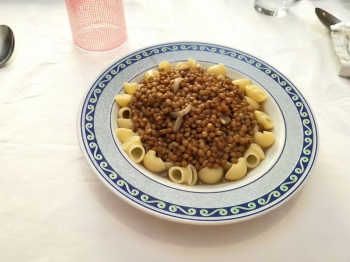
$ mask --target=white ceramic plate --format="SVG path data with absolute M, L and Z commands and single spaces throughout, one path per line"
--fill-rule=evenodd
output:
M 310 108 L 300 92 L 288 79 L 275 69 L 257 58 L 238 50 L 223 46 L 213 44 L 193 42 L 178 42 L 157 45 L 138 50 L 118 60 L 101 74 L 88 90 L 82 101 L 78 114 L 78 136 L 83 153 L 93 170 L 109 189 L 132 205 L 146 212 L 159 217 L 178 222 L 197 224 L 219 224 L 236 222 L 255 217 L 285 202 L 305 181 L 314 165 L 317 153 L 318 139 L 316 123 Z M 269 97 L 264 104 L 264 109 L 274 121 L 275 127 L 273 131 L 276 137 L 274 145 L 267 150 L 265 160 L 256 168 L 250 171 L 246 177 L 239 181 L 209 186 L 202 185 L 190 187 L 173 183 L 166 178 L 148 172 L 142 165 L 132 163 L 127 154 L 121 150 L 121 142 L 115 137 L 117 113 L 118 109 L 114 101 L 115 94 L 124 93 L 122 83 L 141 80 L 145 71 L 157 67 L 160 62 L 165 60 L 171 62 L 186 61 L 191 56 L 205 68 L 213 64 L 224 63 L 228 69 L 228 76 L 235 79 L 245 77 L 265 89 Z

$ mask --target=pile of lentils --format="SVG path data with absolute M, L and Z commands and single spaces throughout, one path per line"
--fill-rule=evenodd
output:
M 138 133 L 146 150 L 154 150 L 161 159 L 166 162 L 173 162 L 175 166 L 185 167 L 189 164 L 193 165 L 198 171 L 206 167 L 211 168 L 224 167 L 227 162 L 236 163 L 253 141 L 254 128 L 257 124 L 254 114 L 254 108 L 246 101 L 244 92 L 228 78 L 217 77 L 198 67 L 194 68 L 184 67 L 183 68 L 166 72 L 159 70 L 159 77 L 155 78 L 144 79 L 139 89 L 134 93 L 131 101 L 128 105 L 132 113 L 133 131 Z M 177 112 L 184 109 L 191 104 L 191 111 L 184 116 L 181 126 L 175 133 L 173 129 L 176 120 L 170 116 L 170 112 Z M 182 76 L 178 91 L 174 93 L 173 88 L 174 80 Z M 224 122 L 220 119 L 224 117 L 229 120 Z

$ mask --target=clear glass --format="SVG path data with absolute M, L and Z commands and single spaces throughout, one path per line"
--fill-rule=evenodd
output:
M 259 12 L 266 15 L 278 17 L 282 16 L 286 14 L 286 11 L 289 7 L 294 1 L 295 0 L 255 0 L 254 3 L 254 8 Z
M 127 41 L 127 34 L 124 13 L 123 0 L 66 0 L 66 5 L 68 14 L 74 43 L 79 50 L 91 53 L 105 53 L 113 51 L 120 48 Z

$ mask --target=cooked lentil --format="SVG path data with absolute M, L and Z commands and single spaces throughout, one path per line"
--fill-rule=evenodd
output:
M 199 67 L 192 69 L 186 67 L 166 72 L 159 70 L 159 78 L 151 78 L 141 81 L 141 87 L 134 93 L 131 101 L 128 105 L 132 113 L 133 131 L 139 134 L 146 150 L 154 150 L 163 161 L 172 161 L 177 166 L 186 166 L 191 163 L 198 171 L 206 167 L 213 168 L 226 165 L 227 161 L 237 164 L 237 159 L 243 155 L 253 141 L 254 128 L 257 124 L 254 114 L 254 108 L 246 101 L 244 92 L 228 78 L 222 79 L 218 78 Z M 186 114 L 182 116 L 180 112 L 191 105 L 191 110 Z M 176 121 L 181 122 L 179 129 L 174 128 Z M 177 93 L 174 87 L 174 82 L 178 87 Z M 184 78 L 179 83 L 179 79 L 180 77 Z M 169 115 L 173 112 L 179 112 L 175 114 Z M 173 117 L 179 115 L 177 119 Z

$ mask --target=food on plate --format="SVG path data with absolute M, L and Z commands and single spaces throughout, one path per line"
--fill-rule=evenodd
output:
M 224 171 L 223 167 L 220 167 L 212 168 L 205 167 L 199 171 L 198 174 L 199 179 L 203 182 L 207 184 L 215 184 L 222 180 L 223 176 L 223 171 Z
M 255 133 L 253 138 L 255 143 L 261 147 L 261 148 L 265 148 L 269 147 L 274 143 L 275 137 L 273 133 L 272 132 L 264 131 L 262 132 L 257 132 Z
M 250 105 L 251 106 L 256 110 L 258 110 L 260 107 L 259 103 L 252 99 L 252 98 L 245 96 L 245 98 Z
M 166 168 L 165 164 L 162 159 L 156 156 L 156 152 L 152 150 L 149 150 L 145 156 L 143 160 L 144 165 L 149 171 L 157 173 L 163 172 L 167 169 Z
M 174 66 L 167 61 L 160 62 L 158 70 L 154 69 L 145 72 L 143 80 L 139 83 L 123 83 L 126 94 L 116 95 L 115 100 L 119 108 L 117 122 L 118 126 L 116 135 L 123 144 L 122 148 L 135 163 L 143 163 L 144 167 L 154 173 L 166 173 L 172 182 L 192 186 L 199 183 L 210 184 L 216 184 L 225 181 L 235 181 L 244 178 L 250 169 L 256 167 L 266 157 L 263 148 L 269 147 L 274 143 L 275 137 L 271 130 L 274 126 L 272 119 L 263 111 L 262 102 L 269 98 L 259 86 L 252 84 L 250 79 L 246 78 L 233 80 L 227 77 L 227 71 L 224 64 L 215 65 L 205 69 L 200 66 L 195 59 L 191 58 L 187 61 L 178 63 Z
M 261 124 L 264 129 L 272 129 L 274 126 L 274 124 L 271 118 L 264 112 L 256 110 L 254 113 L 257 120 L 259 124 Z
M 247 90 L 245 90 L 248 97 L 252 99 L 256 102 L 262 102 L 267 99 L 267 96 L 265 92 L 261 90 L 258 86 L 254 85 L 248 85 L 244 88 Z
M 120 107 L 126 107 L 128 103 L 132 100 L 132 95 L 128 94 L 124 94 L 120 95 L 117 95 L 115 98 L 115 100 Z
M 131 112 L 130 108 L 126 107 L 122 107 L 121 109 L 120 107 L 118 114 L 119 118 L 127 119 L 131 119 Z
M 265 154 L 261 147 L 254 143 L 252 143 L 246 151 L 244 155 L 244 158 L 247 165 L 247 167 L 252 168 L 257 167 L 255 166 L 259 165 L 260 161 L 265 159 Z
M 141 85 L 136 83 L 123 83 L 123 86 L 126 93 L 130 95 L 134 95 L 133 94 L 136 90 L 140 88 Z
M 197 178 L 198 176 L 197 171 L 194 167 L 193 165 L 189 165 L 185 167 L 180 167 L 174 166 L 169 169 L 169 178 L 175 183 L 182 184 L 186 184 L 191 186 L 196 184 L 195 183 L 197 182 Z
M 244 158 L 239 158 L 236 164 L 231 164 L 231 165 L 226 174 L 225 177 L 226 180 L 231 180 L 233 181 L 241 179 L 246 175 L 247 171 L 247 166 L 246 162 Z
M 122 143 L 123 143 L 128 139 L 133 136 L 137 136 L 138 134 L 133 132 L 131 129 L 123 128 L 119 127 L 121 128 L 118 128 L 116 132 L 117 136 Z
M 124 128 L 129 128 L 129 129 L 133 128 L 134 124 L 133 126 L 133 123 L 131 119 L 118 118 L 117 122 L 119 127 Z
M 145 155 L 145 151 L 144 147 L 143 147 L 139 136 L 132 136 L 126 140 L 123 144 L 122 149 L 127 152 L 129 156 L 135 163 L 139 163 L 144 159 Z
M 235 84 L 237 84 L 240 89 L 245 92 L 246 90 L 246 86 L 251 84 L 251 83 L 250 79 L 246 78 L 242 78 L 244 79 L 239 79 L 231 81 Z

